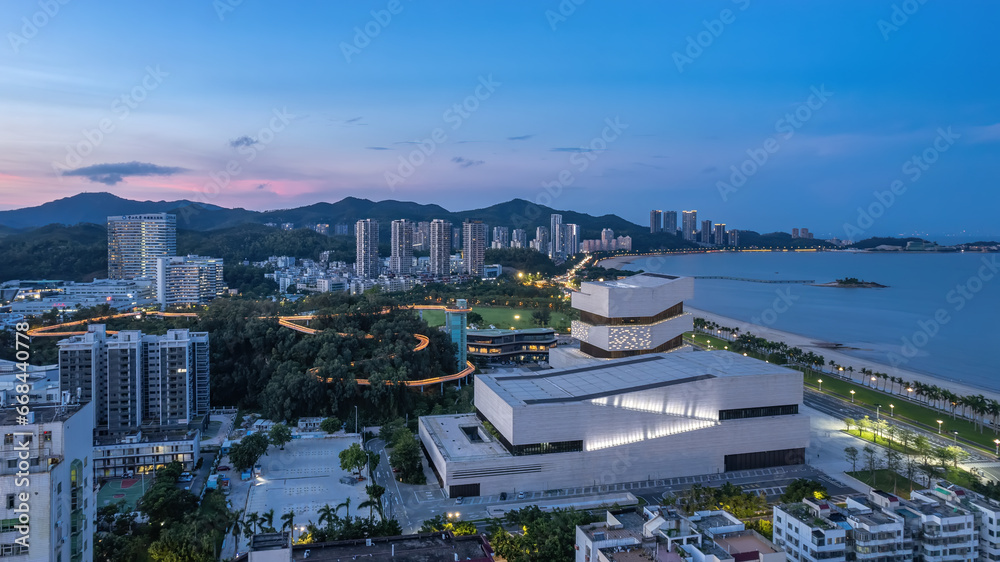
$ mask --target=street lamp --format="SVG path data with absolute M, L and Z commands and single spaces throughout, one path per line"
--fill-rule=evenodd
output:
M 939 427 L 938 428 L 938 433 L 941 434 L 941 429 L 943 422 L 942 420 L 936 420 Z
M 914 389 L 909 387 L 905 390 L 910 394 L 908 394 L 908 398 L 912 400 L 912 394 L 914 391 Z
M 956 430 L 957 431 L 953 431 L 954 439 L 955 444 L 957 445 L 957 441 L 958 433 L 960 433 Z
M 822 384 L 823 380 L 822 379 L 818 379 L 819 387 L 819 391 L 822 392 Z
M 854 403 L 854 398 L 855 392 L 854 390 L 850 390 L 851 398 L 852 403 Z
M 994 442 L 996 445 L 996 453 L 994 453 L 998 456 L 1000 456 L 1000 439 L 995 439 Z
M 880 403 L 876 403 L 875 405 L 877 410 L 876 411 L 876 420 L 881 419 L 879 418 L 880 414 L 880 409 L 881 405 Z
M 890 404 L 890 407 L 891 417 L 894 417 L 894 404 Z
M 871 378 L 872 383 L 874 383 L 871 385 L 874 389 L 875 385 L 875 381 L 877 381 L 877 377 L 873 376 Z

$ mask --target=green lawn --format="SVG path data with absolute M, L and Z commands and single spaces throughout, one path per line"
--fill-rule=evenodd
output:
M 875 404 L 881 404 L 881 415 L 891 421 L 895 418 L 920 425 L 935 432 L 938 428 L 937 419 L 942 421 L 941 428 L 942 434 L 951 435 L 953 431 L 959 431 L 959 440 L 966 440 L 978 445 L 988 452 L 993 452 L 995 448 L 993 432 L 987 429 L 981 434 L 971 422 L 960 418 L 952 419 L 951 415 L 941 411 L 932 409 L 905 397 L 884 393 L 854 382 L 841 379 L 837 375 L 821 374 L 811 371 L 806 373 L 804 379 L 806 386 L 815 389 L 819 388 L 818 379 L 823 379 L 822 391 L 827 394 L 835 395 L 847 400 L 851 398 L 850 390 L 855 390 L 854 399 L 855 403 L 875 410 Z
M 537 327 L 532 320 L 532 313 L 535 309 L 523 309 L 500 307 L 472 307 L 472 310 L 483 317 L 483 325 L 478 327 L 482 329 L 488 328 L 491 324 L 500 329 L 508 329 L 512 327 L 516 329 L 524 329 Z M 434 327 L 444 325 L 444 310 L 422 310 L 423 317 L 429 326 Z M 552 312 L 549 326 L 556 328 L 568 328 L 570 323 L 566 315 L 560 312 Z
M 915 489 L 919 490 L 927 487 L 909 480 L 905 477 L 901 475 L 893 473 L 887 469 L 879 469 L 874 472 L 874 484 L 871 471 L 862 469 L 854 472 L 847 472 L 847 474 L 872 487 L 888 492 L 893 493 L 906 499 L 909 499 L 911 489 Z
M 907 455 L 918 454 L 916 450 L 911 447 L 904 448 L 898 440 L 891 441 L 883 436 L 877 436 L 876 439 L 875 444 L 888 448 L 890 447 L 895 450 Z M 863 435 L 860 435 L 860 431 L 854 428 L 849 431 L 843 430 L 852 436 L 857 437 L 870 442 L 873 436 L 872 431 L 865 431 Z
M 686 332 L 684 335 L 685 340 L 694 341 L 694 343 L 704 348 L 710 347 L 712 349 L 725 349 L 733 343 L 724 339 L 699 333 L 691 332 Z

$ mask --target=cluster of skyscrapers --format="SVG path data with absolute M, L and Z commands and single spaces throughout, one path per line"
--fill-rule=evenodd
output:
M 114 280 L 151 279 L 155 298 L 162 308 L 205 304 L 226 290 L 223 275 L 223 259 L 191 255 L 178 257 L 176 239 L 176 216 L 167 213 L 108 216 L 108 278 Z
M 650 232 L 674 234 L 688 241 L 721 246 L 739 246 L 739 230 L 726 231 L 726 223 L 713 223 L 709 220 L 702 220 L 699 228 L 696 210 L 690 210 L 682 211 L 680 228 L 678 230 L 677 211 L 650 210 Z

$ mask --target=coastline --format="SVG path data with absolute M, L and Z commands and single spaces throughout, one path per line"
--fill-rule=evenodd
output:
M 856 373 L 862 368 L 866 368 L 900 377 L 909 382 L 919 382 L 948 389 L 960 395 L 982 395 L 989 399 L 1000 400 L 1000 391 L 980 387 L 934 375 L 904 369 L 877 362 L 859 358 L 832 348 L 833 343 L 742 321 L 706 311 L 685 306 L 685 311 L 694 315 L 727 327 L 738 328 L 742 332 L 748 332 L 772 341 L 779 341 L 791 346 L 814 352 L 821 355 L 828 361 L 832 359 L 838 364 L 844 366 L 853 366 L 856 372 L 855 377 L 860 376 Z M 907 397 L 897 394 L 902 400 Z M 831 373 L 830 376 L 838 376 Z

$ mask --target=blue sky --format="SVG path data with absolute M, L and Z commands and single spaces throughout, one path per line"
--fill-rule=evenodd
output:
M 0 120 L 0 209 L 27 206 L 85 191 L 106 191 L 135 199 L 192 199 L 231 207 L 282 208 L 352 196 L 437 203 L 454 210 L 481 207 L 516 197 L 595 214 L 611 212 L 644 224 L 650 209 L 698 209 L 699 217 L 764 232 L 804 226 L 821 235 L 1000 234 L 997 224 L 1000 129 L 998 6 L 992 2 L 834 1 L 579 2 L 277 2 L 224 0 L 136 2 L 7 2 L 0 18 Z

